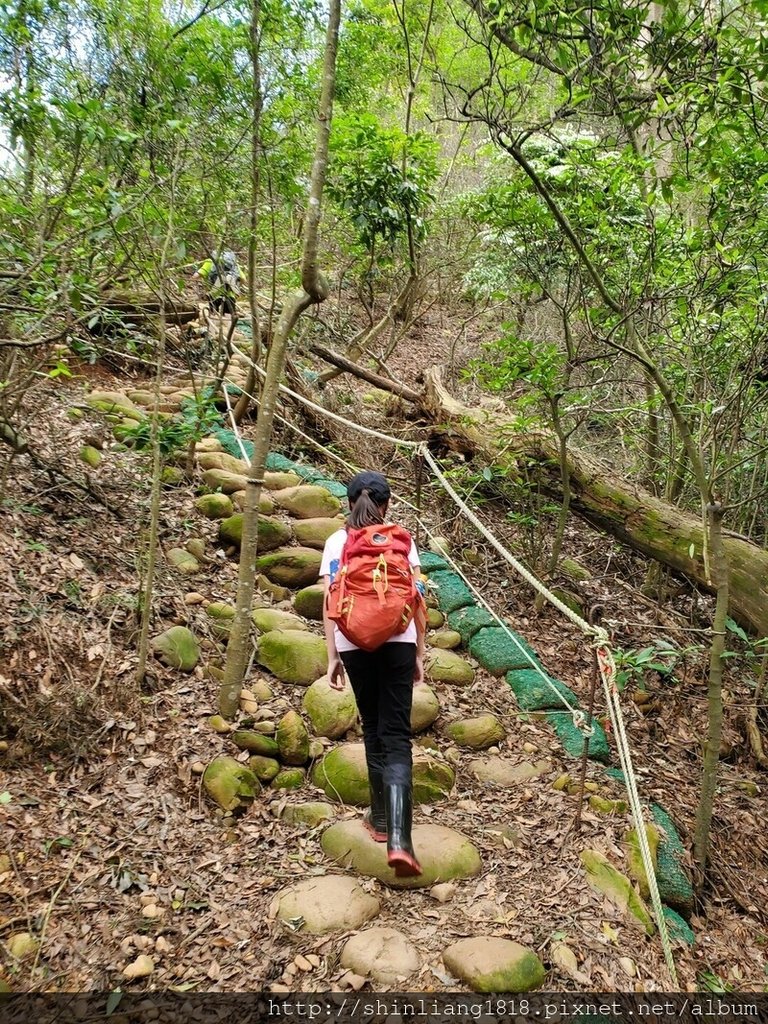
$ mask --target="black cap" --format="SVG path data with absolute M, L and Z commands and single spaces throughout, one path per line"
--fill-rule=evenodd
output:
M 391 498 L 391 491 L 387 480 L 381 473 L 366 471 L 358 474 L 347 484 L 347 495 L 350 503 L 356 501 L 364 490 L 368 491 L 370 498 L 378 505 L 384 505 Z

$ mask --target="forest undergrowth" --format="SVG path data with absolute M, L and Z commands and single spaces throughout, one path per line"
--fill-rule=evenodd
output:
M 193 990 L 337 991 L 364 983 L 337 961 L 344 937 L 289 934 L 269 914 L 274 895 L 295 877 L 326 871 L 317 829 L 305 831 L 278 819 L 281 798 L 267 789 L 235 828 L 221 825 L 202 791 L 199 767 L 221 751 L 221 739 L 207 724 L 216 707 L 217 684 L 203 670 L 218 645 L 189 593 L 232 601 L 238 566 L 218 546 L 214 528 L 191 512 L 195 480 L 163 491 L 160 544 L 204 536 L 209 554 L 203 571 L 191 580 L 161 570 L 153 594 L 152 629 L 191 622 L 202 640 L 204 663 L 185 678 L 154 661 L 141 689 L 135 687 L 138 575 L 146 555 L 144 526 L 150 483 L 147 455 L 115 449 L 97 413 L 73 423 L 66 411 L 92 389 L 119 390 L 143 384 L 141 373 L 81 364 L 68 379 L 46 380 L 35 388 L 41 415 L 28 434 L 37 454 L 75 479 L 83 478 L 77 452 L 88 442 L 105 455 L 92 478 L 109 509 L 18 457 L 5 477 L 0 558 L 2 572 L 0 812 L 5 822 L 0 860 L 0 933 L 29 932 L 38 938 L 33 954 L 18 962 L 2 947 L 2 972 L 12 989 L 107 990 L 126 983 L 122 972 L 143 953 L 153 960 L 152 975 L 128 985 Z M 550 970 L 548 989 L 651 990 L 667 987 L 658 940 L 639 938 L 585 882 L 577 854 L 594 841 L 621 855 L 625 820 L 583 809 L 579 834 L 574 827 L 576 800 L 541 780 L 502 793 L 479 786 L 460 763 L 454 800 L 420 808 L 420 819 L 448 824 L 474 837 L 484 859 L 481 876 L 460 884 L 447 905 L 422 892 L 403 894 L 366 881 L 384 903 L 380 922 L 406 931 L 421 949 L 423 968 L 411 985 L 433 992 L 456 987 L 439 958 L 446 939 L 494 929 L 538 950 Z M 623 702 L 641 795 L 670 809 L 690 850 L 706 724 L 706 667 L 700 632 L 710 602 L 681 580 L 672 580 L 662 607 L 639 591 L 648 566 L 641 557 L 577 521 L 568 523 L 565 555 L 581 564 L 590 577 L 576 586 L 586 605 L 599 606 L 616 648 L 628 654 Z M 727 676 L 726 719 L 714 823 L 711 878 L 691 920 L 697 944 L 675 950 L 682 984 L 690 990 L 765 990 L 768 934 L 768 845 L 762 819 L 764 775 L 755 769 L 742 727 L 751 689 L 735 657 Z M 494 607 L 534 646 L 548 671 L 586 700 L 592 673 L 591 652 L 582 635 L 551 607 L 535 613 L 531 593 L 428 483 L 423 498 L 426 520 L 459 551 L 472 552 L 471 578 Z M 475 686 L 442 711 L 492 710 L 508 725 L 507 746 L 549 759 L 552 777 L 576 769 L 553 744 L 547 725 L 519 712 L 505 683 L 479 672 Z M 327 390 L 322 400 L 342 412 L 351 406 L 386 432 L 413 429 L 399 402 L 361 408 L 359 382 L 341 376 Z M 387 466 L 397 491 L 414 498 L 411 463 L 343 431 L 333 444 L 353 464 Z M 482 486 L 482 477 L 473 484 L 485 520 L 513 552 L 524 548 L 530 523 Z M 435 316 L 390 365 L 396 376 L 412 381 L 445 341 L 444 324 Z M 576 952 L 580 967 L 575 978 L 549 956 L 553 944 L 563 940 Z M 272 447 L 322 466 L 318 451 L 300 451 L 287 430 Z M 466 488 L 473 469 L 455 459 L 449 465 Z M 671 641 L 682 654 L 667 672 L 662 651 Z M 605 777 L 592 766 L 586 778 L 606 790 Z M 637 653 L 650 650 L 663 671 L 655 671 Z M 281 692 L 281 706 L 296 705 L 298 696 Z M 329 461 L 328 474 L 343 479 L 343 470 Z M 167 374 L 183 383 L 183 370 L 170 368 Z

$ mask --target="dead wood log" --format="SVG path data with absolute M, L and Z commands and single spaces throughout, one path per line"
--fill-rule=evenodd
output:
M 570 448 L 568 458 L 571 491 L 571 510 L 593 525 L 687 577 L 707 591 L 713 590 L 706 576 L 703 558 L 703 530 L 700 518 L 663 501 L 619 475 L 607 465 L 584 452 Z M 425 415 L 441 425 L 438 434 L 454 448 L 483 457 L 489 464 L 515 471 L 516 459 L 522 456 L 537 463 L 543 487 L 550 495 L 561 496 L 558 442 L 553 433 L 528 427 L 520 431 L 510 410 L 496 400 L 480 407 L 465 407 L 444 388 L 441 368 L 433 367 L 425 372 L 425 391 L 420 404 Z M 762 636 L 768 635 L 768 551 L 742 537 L 723 534 L 729 569 L 730 612 L 739 623 Z
M 420 393 L 402 384 L 384 377 L 354 362 L 350 359 L 320 344 L 314 343 L 309 346 L 310 351 L 340 369 L 347 371 L 381 389 L 389 392 L 411 402 L 418 402 L 421 397 Z

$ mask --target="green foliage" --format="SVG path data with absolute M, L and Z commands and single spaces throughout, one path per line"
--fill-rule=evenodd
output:
M 198 440 L 209 433 L 222 422 L 221 415 L 215 405 L 215 397 L 211 389 L 204 389 L 193 399 L 186 400 L 183 404 L 181 417 L 177 416 L 169 420 L 161 420 L 157 426 L 158 443 L 162 456 L 166 459 L 172 452 L 185 448 L 190 442 Z M 148 417 L 123 430 L 123 437 L 126 443 L 138 449 L 145 449 L 152 446 L 152 422 Z
M 664 682 L 674 682 L 674 670 L 679 663 L 692 654 L 700 652 L 703 648 L 696 646 L 683 648 L 663 639 L 657 639 L 650 645 L 639 650 L 615 648 L 613 652 L 617 670 L 616 675 L 616 683 L 621 692 L 631 681 L 636 681 L 641 689 L 645 690 L 646 674 L 654 671 Z
M 433 197 L 431 190 L 437 176 L 437 143 L 423 132 L 407 135 L 399 128 L 384 128 L 375 116 L 355 114 L 335 119 L 331 139 L 332 158 L 327 192 L 351 220 L 361 242 L 367 249 L 373 249 L 379 241 L 392 247 L 406 233 L 409 222 L 417 236 L 423 236 L 426 230 L 424 215 Z

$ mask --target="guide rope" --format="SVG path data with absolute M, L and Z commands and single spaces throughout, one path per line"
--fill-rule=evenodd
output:
M 666 964 L 673 984 L 679 990 L 679 984 L 666 920 L 664 913 L 646 831 L 642 805 L 639 795 L 616 679 L 616 668 L 608 633 L 603 626 L 591 624 L 562 602 L 501 543 L 481 521 L 458 494 L 443 473 L 424 441 L 411 441 L 395 437 L 354 422 L 315 403 L 282 384 L 279 389 L 302 404 L 350 429 L 414 451 L 429 465 L 436 479 L 464 516 L 523 579 L 586 635 L 592 638 L 592 645 L 595 649 L 607 706 L 629 799 L 630 809 Z M 509 628 L 488 605 L 452 559 L 448 559 L 460 576 L 505 630 L 511 635 Z M 233 344 L 233 349 L 263 378 L 267 373 Z M 559 692 L 554 690 L 576 720 L 575 711 L 583 717 L 579 729 L 584 725 L 583 712 L 573 708 Z M 516 640 L 520 649 L 551 687 L 551 682 Z

